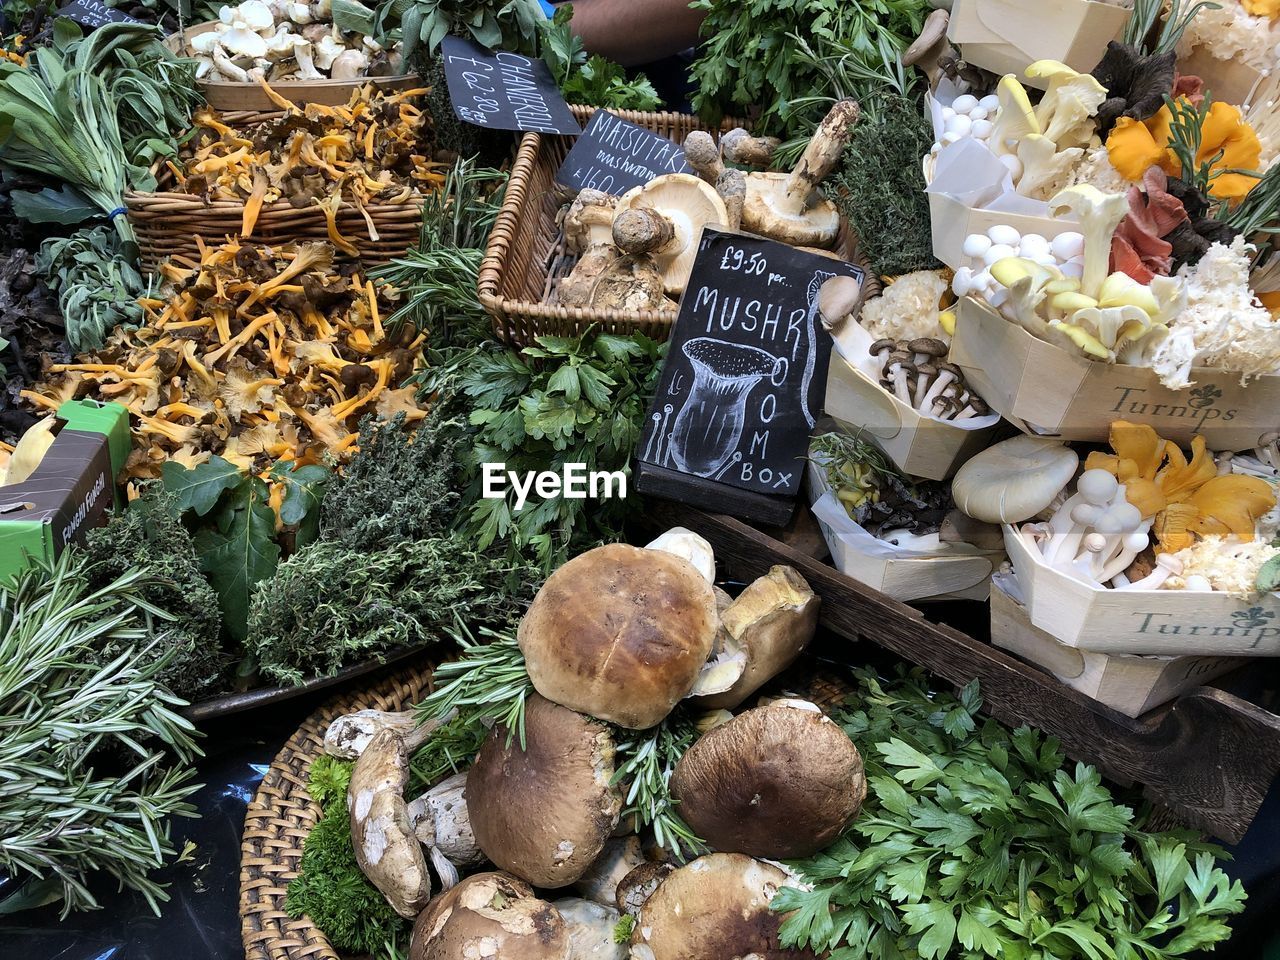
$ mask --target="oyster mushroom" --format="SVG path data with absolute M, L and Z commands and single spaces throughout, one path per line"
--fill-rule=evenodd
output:
M 432 901 L 418 917 L 413 928 L 408 960 L 500 960 L 507 957 L 523 960 L 573 960 L 569 931 L 564 919 L 553 905 L 537 898 L 527 883 L 505 873 L 493 872 L 474 875 Z
M 837 102 L 818 127 L 798 164 L 791 173 L 752 173 L 747 176 L 747 189 L 742 220 L 745 229 L 791 245 L 828 247 L 835 239 L 839 229 L 839 211 L 830 201 L 817 196 L 816 188 L 837 164 L 859 115 L 858 103 L 850 99 Z
M 862 757 L 846 733 L 815 705 L 801 700 L 781 699 L 745 712 L 701 737 L 678 761 L 671 779 L 671 794 L 690 829 L 714 850 L 778 859 L 807 857 L 833 842 L 856 816 L 867 793 Z
M 713 587 L 692 563 L 668 553 L 612 543 L 586 552 L 559 567 L 543 584 L 518 628 L 518 640 L 532 684 L 542 696 L 573 709 L 631 729 L 646 729 L 659 723 L 693 686 L 712 649 L 718 626 Z
M 935 89 L 943 73 L 940 61 L 947 56 L 954 56 L 955 51 L 950 47 L 947 38 L 949 19 L 949 10 L 940 8 L 933 11 L 926 19 L 919 35 L 903 54 L 900 60 L 903 66 L 915 66 L 926 74 L 930 89 Z
M 604 848 L 620 818 L 623 799 L 613 783 L 615 745 L 607 725 L 535 695 L 530 697 L 525 708 L 524 745 L 503 725 L 494 728 L 468 774 L 465 794 L 472 828 L 479 847 L 494 864 L 538 886 L 552 889 L 570 885 L 584 875 Z
M 698 698 L 694 704 L 702 710 L 735 709 L 767 682 L 792 664 L 815 634 L 820 599 L 792 567 L 779 565 L 750 584 L 720 613 L 721 624 L 731 639 L 745 654 L 745 666 L 739 678 L 723 693 Z
M 1042 437 L 1018 436 L 994 445 L 982 451 L 964 464 L 952 480 L 952 493 L 957 507 L 970 517 L 989 523 L 1018 523 L 1032 518 L 1047 508 L 1075 474 L 1079 459 L 1077 454 L 1060 441 Z
M 658 214 L 670 223 L 670 233 L 662 232 L 662 244 L 648 248 L 662 274 L 667 293 L 676 295 L 684 291 L 695 258 L 702 228 L 707 225 L 725 227 L 729 221 L 724 202 L 714 188 L 695 176 L 679 173 L 660 176 L 630 191 L 618 201 L 618 214 L 628 210 L 647 210 Z M 618 238 L 616 228 L 614 238 L 617 244 Z
M 642 906 L 631 936 L 632 960 L 690 960 L 706 958 L 739 958 L 755 960 L 813 960 L 814 953 L 807 949 L 783 949 L 778 932 L 788 915 L 770 910 L 771 899 L 789 878 L 781 867 L 736 854 L 714 853 L 697 859 L 670 874 Z

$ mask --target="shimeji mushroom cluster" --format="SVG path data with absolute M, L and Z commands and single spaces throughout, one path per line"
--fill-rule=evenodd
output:
M 876 357 L 880 365 L 880 385 L 891 392 L 903 403 L 922 413 L 942 419 L 964 420 L 987 415 L 991 411 L 982 399 L 968 389 L 960 368 L 946 360 L 950 347 L 944 342 L 934 338 L 917 338 L 909 341 L 877 340 L 869 348 L 871 355 Z
M 838 101 L 818 128 L 793 172 L 785 173 L 740 168 L 767 166 L 779 142 L 770 138 L 755 138 L 742 129 L 727 132 L 718 146 L 707 132 L 692 132 L 683 143 L 686 159 L 697 175 L 677 173 L 660 176 L 618 197 L 588 187 L 580 191 L 564 212 L 563 223 L 566 252 L 576 258 L 572 271 L 549 291 L 552 301 L 562 306 L 628 310 L 673 309 L 687 284 L 703 226 L 744 231 L 802 248 L 828 251 L 838 239 L 841 218 L 834 204 L 818 195 L 817 187 L 836 165 L 860 112 L 854 100 Z
M 1010 530 L 1025 540 L 1038 562 L 1090 584 L 1122 590 L 1216 590 L 1247 598 L 1257 594 L 1256 582 L 1262 566 L 1280 553 L 1272 544 L 1280 522 L 1275 512 L 1280 477 L 1261 462 L 1226 454 L 1212 457 L 1202 437 L 1195 437 L 1189 459 L 1178 445 L 1160 438 L 1150 426 L 1118 421 L 1111 428 L 1112 454 L 1091 452 L 1080 471 L 1079 456 L 1065 444 L 1049 438 L 1021 436 L 994 445 L 967 462 L 952 481 L 956 505 L 975 520 L 1014 525 Z
M 186 51 L 198 61 L 197 78 L 230 82 L 267 82 L 326 80 L 351 80 L 368 75 L 388 75 L 399 71 L 399 52 L 387 52 L 371 37 L 344 33 L 333 22 L 330 0 L 316 0 L 311 4 L 286 0 L 246 0 L 237 6 L 222 6 L 212 29 L 187 35 Z
M 449 715 L 419 726 L 414 715 L 365 712 L 336 720 L 325 736 L 328 753 L 357 758 L 347 793 L 353 840 L 361 868 L 402 917 L 415 918 L 410 960 L 453 960 L 489 956 L 566 960 L 579 956 L 687 960 L 692 957 L 781 955 L 777 934 L 783 918 L 769 909 L 771 898 L 790 877 L 770 859 L 806 857 L 835 841 L 856 815 L 867 792 L 861 756 L 846 734 L 811 702 L 783 697 L 736 713 L 761 687 L 794 661 L 814 633 L 819 600 L 794 570 L 777 566 L 733 598 L 715 586 L 715 560 L 708 542 L 678 527 L 643 548 L 618 543 L 590 550 L 565 564 L 546 580 L 520 624 L 517 638 L 529 684 L 521 730 L 495 725 L 468 770 L 432 787 L 423 797 L 405 799 L 409 757 Z M 708 852 L 689 861 L 686 847 L 649 834 L 631 803 L 635 787 L 619 774 L 621 742 L 659 729 L 680 704 L 700 712 L 699 735 L 664 775 L 679 816 Z M 433 897 L 433 876 L 444 890 Z

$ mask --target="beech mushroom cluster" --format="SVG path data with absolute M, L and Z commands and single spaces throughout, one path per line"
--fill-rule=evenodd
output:
M 135 331 L 117 330 L 101 350 L 72 364 L 46 364 L 46 380 L 35 388 L 42 404 L 54 410 L 64 400 L 85 396 L 126 405 L 135 418 L 134 446 L 126 471 L 131 479 L 157 478 L 164 463 L 171 460 L 192 468 L 215 454 L 256 474 L 266 473 L 275 462 L 318 463 L 341 462 L 353 455 L 359 420 L 370 412 L 390 417 L 403 411 L 411 421 L 426 416 L 415 401 L 413 389 L 398 386 L 415 370 L 423 337 L 408 329 L 392 335 L 382 325 L 383 308 L 374 287 L 351 266 L 335 266 L 333 248 L 324 243 L 270 247 L 232 241 L 206 251 L 198 262 L 175 257 L 160 268 L 166 283 L 163 297 L 144 299 L 145 323 Z
M 945 359 L 949 352 L 948 344 L 938 339 L 925 337 L 904 341 L 881 339 L 872 343 L 868 350 L 880 363 L 879 383 L 901 402 L 923 414 L 945 420 L 961 421 L 990 414 L 990 409 L 982 399 L 968 389 L 961 369 Z
M 212 28 L 187 35 L 184 52 L 197 59 L 197 78 L 244 83 L 329 80 L 352 80 L 365 76 L 389 75 L 398 71 L 400 56 L 397 48 L 389 53 L 370 36 L 344 34 L 332 21 L 331 0 L 319 0 L 309 3 L 286 0 L 246 0 L 235 6 L 222 6 Z

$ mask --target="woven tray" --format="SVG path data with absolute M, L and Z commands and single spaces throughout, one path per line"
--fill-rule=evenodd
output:
M 166 190 L 174 181 L 167 169 L 160 174 L 157 192 L 128 191 L 124 198 L 128 221 L 135 231 L 143 270 L 152 274 L 164 260 L 176 254 L 199 260 L 198 237 L 211 247 L 240 236 L 244 207 L 242 200 L 216 200 L 207 202 L 198 196 Z M 344 202 L 336 216 L 339 232 L 360 250 L 359 262 L 366 268 L 382 265 L 403 254 L 419 240 L 423 197 L 415 195 L 402 203 L 370 203 L 366 208 L 380 239 L 372 239 L 367 221 L 352 203 Z M 284 199 L 263 206 L 248 240 L 270 244 L 328 240 L 327 220 L 316 205 L 296 209 Z M 231 111 L 221 116 L 230 126 L 241 128 L 283 116 L 281 111 Z M 339 251 L 338 259 L 350 259 Z
M 325 936 L 307 917 L 295 921 L 283 910 L 288 886 L 298 872 L 304 841 L 321 814 L 305 790 L 311 761 L 322 754 L 324 732 L 335 717 L 361 709 L 402 710 L 424 698 L 432 689 L 430 668 L 425 666 L 394 674 L 370 689 L 358 690 L 336 697 L 307 719 L 276 756 L 248 808 L 242 842 L 239 905 L 246 960 L 341 960 Z

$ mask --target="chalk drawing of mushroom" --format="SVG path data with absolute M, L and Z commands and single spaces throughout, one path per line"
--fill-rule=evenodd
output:
M 694 378 L 689 392 L 673 424 L 668 454 L 682 472 L 700 477 L 714 477 L 732 458 L 744 430 L 747 402 L 752 389 L 762 380 L 773 377 L 785 362 L 760 348 L 704 337 L 687 340 L 682 349 L 693 367 Z

